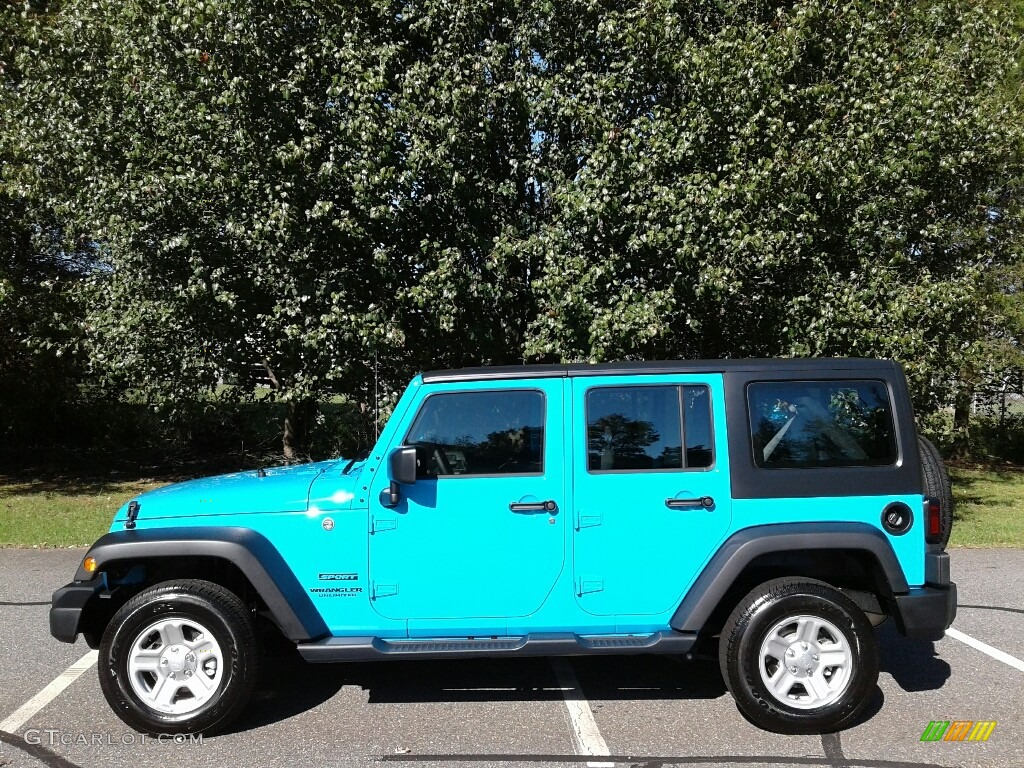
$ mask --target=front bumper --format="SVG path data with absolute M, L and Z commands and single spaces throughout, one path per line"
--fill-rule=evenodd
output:
M 102 579 L 96 579 L 89 582 L 76 581 L 68 584 L 54 592 L 51 601 L 51 608 L 49 614 L 50 631 L 52 636 L 61 642 L 74 643 L 80 631 L 80 624 L 82 613 L 86 605 L 102 587 Z
M 899 631 L 908 638 L 931 640 L 940 640 L 955 618 L 957 607 L 957 586 L 949 577 L 949 560 L 947 552 L 926 554 L 926 584 L 922 587 L 911 588 L 907 594 L 895 595 L 893 599 L 892 613 Z

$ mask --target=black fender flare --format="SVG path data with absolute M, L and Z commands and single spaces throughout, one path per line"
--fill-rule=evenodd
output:
M 739 531 L 726 540 L 704 568 L 670 619 L 670 626 L 679 631 L 693 633 L 701 631 L 708 619 L 745 568 L 756 558 L 764 554 L 814 550 L 849 550 L 866 552 L 876 559 L 893 594 L 905 594 L 910 591 L 905 575 L 885 534 L 869 524 L 852 522 L 784 523 L 750 527 Z
M 249 580 L 285 636 L 295 642 L 314 640 L 329 634 L 328 627 L 291 569 L 273 544 L 262 534 L 248 528 L 195 526 L 170 529 L 148 529 L 107 533 L 95 542 L 86 555 L 98 561 L 94 573 L 86 572 L 81 565 L 75 576 L 76 582 L 89 582 L 113 563 L 159 558 L 190 557 L 211 557 L 231 562 Z

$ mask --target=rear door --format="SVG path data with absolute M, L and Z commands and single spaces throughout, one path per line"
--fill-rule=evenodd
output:
M 580 607 L 594 615 L 651 615 L 673 610 L 727 533 L 732 519 L 721 374 L 667 376 L 573 377 L 573 456 L 574 474 L 573 553 L 576 596 Z

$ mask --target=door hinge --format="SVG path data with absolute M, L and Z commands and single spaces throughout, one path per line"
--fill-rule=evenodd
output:
M 373 600 L 374 599 L 398 595 L 398 583 L 387 583 L 373 582 L 372 593 Z
M 397 527 L 397 519 L 392 516 L 379 516 L 371 514 L 369 530 L 371 534 L 389 530 L 395 530 Z
M 603 591 L 603 579 L 591 577 L 579 577 L 577 580 L 577 596 L 581 596 L 584 594 Z
M 600 526 L 603 522 L 603 513 L 585 514 L 578 509 L 575 512 L 575 524 L 576 530 L 580 530 L 584 528 Z

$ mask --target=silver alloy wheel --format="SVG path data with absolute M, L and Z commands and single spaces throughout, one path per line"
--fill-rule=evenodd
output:
M 836 701 L 848 687 L 853 673 L 853 656 L 848 639 L 834 624 L 820 617 L 808 615 L 795 615 L 777 622 L 767 634 L 761 646 L 759 660 L 761 678 L 769 693 L 778 701 L 790 707 L 803 710 L 819 709 Z
M 173 715 L 185 715 L 194 711 L 209 701 L 218 691 L 222 682 L 224 659 L 221 648 L 211 632 L 193 619 L 169 618 L 154 623 L 141 632 L 132 643 L 128 657 L 128 678 L 133 691 L 147 706 L 161 713 Z

